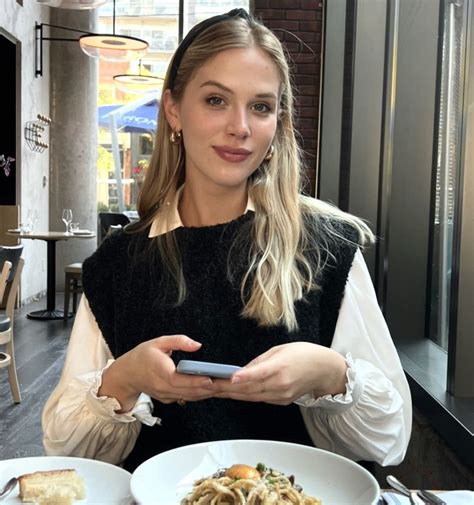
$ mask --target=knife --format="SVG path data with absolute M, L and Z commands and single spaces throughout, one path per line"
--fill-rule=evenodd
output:
M 430 504 L 435 505 L 447 505 L 445 501 L 435 494 L 429 491 L 425 490 L 418 490 L 417 492 L 418 496 L 419 496 Z

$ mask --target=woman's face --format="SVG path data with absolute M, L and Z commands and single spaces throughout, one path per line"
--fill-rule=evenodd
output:
M 276 132 L 278 112 L 280 81 L 278 70 L 268 55 L 259 48 L 251 47 L 225 50 L 210 59 L 198 69 L 185 88 L 182 99 L 179 103 L 174 103 L 169 95 L 167 102 L 170 102 L 168 120 L 173 130 L 182 130 L 183 140 L 186 153 L 186 183 L 203 184 L 210 189 L 244 187 L 248 178 L 258 167 L 267 153 Z

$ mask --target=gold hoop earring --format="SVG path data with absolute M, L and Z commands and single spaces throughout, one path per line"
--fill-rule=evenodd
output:
M 270 161 L 274 153 L 274 145 L 272 144 L 269 149 L 265 157 L 264 156 L 264 161 Z
M 170 136 L 170 142 L 175 145 L 179 145 L 180 144 L 182 140 L 182 136 L 181 131 L 172 131 L 171 135 Z

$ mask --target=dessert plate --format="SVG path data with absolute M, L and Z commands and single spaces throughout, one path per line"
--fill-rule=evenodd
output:
M 120 467 L 94 460 L 81 458 L 69 457 L 44 456 L 12 459 L 0 461 L 0 486 L 4 485 L 11 477 L 16 477 L 20 475 L 37 471 L 42 471 L 64 469 L 75 469 L 79 475 L 84 478 L 86 489 L 86 500 L 75 501 L 75 504 L 132 505 L 133 501 L 130 492 L 130 484 L 131 474 Z M 17 486 L 7 497 L 2 499 L 1 503 L 10 505 L 23 503 L 19 497 L 19 487 Z

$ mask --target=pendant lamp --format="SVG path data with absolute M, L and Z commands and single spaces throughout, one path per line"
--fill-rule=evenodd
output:
M 157 92 L 161 90 L 163 85 L 164 79 L 159 77 L 148 75 L 142 75 L 142 63 L 140 59 L 139 64 L 139 74 L 118 74 L 113 77 L 114 83 L 117 89 L 126 93 L 133 94 L 140 94 L 155 91 Z
M 84 53 L 89 56 L 105 60 L 118 62 L 123 61 L 128 61 L 142 57 L 146 52 L 149 46 L 148 42 L 141 39 L 129 36 L 115 34 L 116 23 L 115 6 L 115 0 L 113 0 L 113 34 L 88 34 L 82 35 L 79 39 L 80 46 Z
M 42 76 L 43 46 L 44 41 L 79 42 L 80 46 L 84 53 L 89 56 L 110 61 L 128 61 L 141 58 L 146 52 L 149 46 L 148 42 L 141 39 L 129 36 L 115 34 L 115 0 L 113 0 L 113 34 L 100 34 L 88 32 L 63 26 L 44 23 L 35 23 L 35 77 Z M 49 27 L 56 30 L 62 30 L 67 32 L 80 33 L 79 38 L 49 37 L 45 37 L 43 33 L 43 27 Z M 48 5 L 55 3 L 61 2 L 62 6 L 68 4 L 84 2 L 102 2 L 102 0 L 38 0 Z
M 94 9 L 104 4 L 107 0 L 37 0 L 37 4 L 38 3 L 52 7 L 64 9 L 79 10 Z

